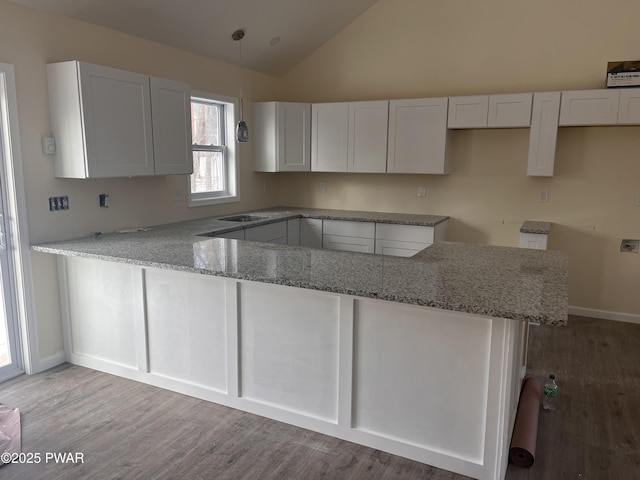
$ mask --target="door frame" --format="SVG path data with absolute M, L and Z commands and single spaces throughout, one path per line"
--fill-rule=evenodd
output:
M 2 185 L 7 228 L 6 232 L 10 267 L 13 274 L 13 292 L 9 292 L 15 305 L 17 316 L 17 341 L 21 348 L 16 359 L 19 367 L 13 372 L 16 376 L 24 372 L 33 373 L 39 371 L 39 352 L 35 314 L 30 247 L 27 218 L 21 148 L 18 121 L 18 113 L 14 65 L 0 63 L 0 135 L 2 135 L 2 162 L 0 162 L 1 175 L 4 180 Z

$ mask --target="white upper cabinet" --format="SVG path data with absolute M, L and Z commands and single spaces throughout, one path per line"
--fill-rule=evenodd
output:
M 562 93 L 559 126 L 578 126 L 618 124 L 619 90 L 611 90 L 601 89 L 599 90 L 571 91 L 563 91 Z
M 504 128 L 529 127 L 531 122 L 532 93 L 519 93 L 517 94 L 510 94 L 475 96 L 449 97 L 449 104 L 448 128 L 455 129 L 486 128 Z
M 137 176 L 171 173 L 191 173 L 190 102 L 188 85 L 175 82 L 167 83 L 156 78 L 153 83 L 155 94 L 151 93 L 151 80 L 149 76 L 75 61 L 47 65 L 52 130 L 56 140 L 55 177 L 78 178 L 95 178 Z M 154 127 L 153 122 L 157 123 L 157 140 L 154 146 Z M 154 98 L 159 104 L 152 105 Z M 167 132 L 167 136 L 162 139 L 162 134 Z
M 387 172 L 394 173 L 443 174 L 448 173 L 447 143 L 447 115 L 448 97 L 440 98 L 393 100 L 389 102 L 389 124 L 388 141 Z
M 324 103 L 312 105 L 312 149 L 311 153 L 312 165 L 311 170 L 325 172 L 347 172 L 349 107 L 349 103 Z
M 624 89 L 620 90 L 620 96 L 618 116 L 618 123 L 631 125 L 636 124 L 640 124 L 640 88 L 633 88 L 629 89 Z
M 348 160 L 347 172 L 366 173 L 385 173 L 387 166 L 387 138 L 389 114 L 389 101 L 372 101 L 370 102 L 353 102 L 349 104 Z
M 449 97 L 448 128 L 455 129 L 482 128 L 487 127 L 488 112 L 489 104 L 489 96 L 486 95 L 482 96 L 471 96 Z
M 561 92 L 545 92 L 543 93 L 535 93 L 533 97 L 533 103 L 532 118 L 530 134 L 527 176 L 553 176 L 555 158 L 561 95 Z
M 388 101 L 372 101 L 374 102 L 326 103 L 312 105 L 312 140 L 311 145 L 312 171 L 337 172 L 377 173 L 386 171 L 387 130 L 388 126 Z
M 191 130 L 191 109 L 190 88 L 188 84 L 154 77 L 150 77 L 153 134 L 155 175 L 172 174 L 191 174 L 193 170 L 193 162 L 191 154 L 192 137 Z
M 491 128 L 503 128 L 528 127 L 531 125 L 532 103 L 533 93 L 492 95 L 489 98 L 488 117 L 487 126 Z
M 254 145 L 254 170 L 262 172 L 309 171 L 311 163 L 311 105 L 306 103 L 274 102 L 253 103 L 252 107 L 254 123 L 253 141 Z

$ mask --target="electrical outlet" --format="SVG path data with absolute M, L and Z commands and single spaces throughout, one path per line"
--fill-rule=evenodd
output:
M 178 187 L 176 188 L 175 188 L 173 192 L 174 202 L 181 202 L 184 198 L 184 192 L 182 188 Z
M 547 189 L 541 189 L 539 193 L 539 201 L 542 202 L 548 202 L 549 200 L 549 190 Z
M 69 201 L 68 196 L 57 196 L 55 197 L 49 197 L 49 210 L 52 211 L 69 210 Z
M 99 206 L 102 208 L 108 208 L 109 206 L 109 195 L 107 194 L 99 194 Z
M 621 242 L 620 251 L 623 252 L 638 253 L 640 241 L 636 239 L 623 239 Z
M 418 186 L 418 197 L 426 197 L 426 187 L 424 186 Z
M 326 184 L 323 182 L 322 181 L 319 185 L 320 194 L 321 193 L 326 193 Z

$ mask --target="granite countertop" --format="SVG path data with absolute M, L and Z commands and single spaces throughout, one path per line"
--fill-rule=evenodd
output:
M 221 233 L 240 228 L 302 216 L 316 218 L 426 225 L 434 225 L 448 219 L 442 216 L 381 214 L 369 212 L 345 212 L 336 210 L 292 209 L 265 210 L 247 213 L 268 216 L 268 219 L 231 226 L 217 218 L 189 221 L 155 227 L 151 230 L 122 234 L 117 233 L 33 246 L 33 250 L 48 253 L 89 258 L 228 277 L 386 300 L 496 317 L 537 322 L 552 325 L 566 325 L 568 299 L 567 284 L 568 256 L 560 252 L 442 242 L 429 247 L 410 258 L 336 251 L 216 238 L 207 239 L 198 235 L 214 231 Z
M 541 234 L 549 234 L 551 227 L 551 223 L 549 222 L 529 221 L 525 221 L 520 229 L 520 233 Z

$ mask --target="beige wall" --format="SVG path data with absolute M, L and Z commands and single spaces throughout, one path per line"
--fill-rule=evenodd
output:
M 441 214 L 451 216 L 450 240 L 517 247 L 519 227 L 524 220 L 553 221 L 549 247 L 570 253 L 570 305 L 586 308 L 640 315 L 640 255 L 619 253 L 621 238 L 640 238 L 640 207 L 636 205 L 640 189 L 640 127 L 561 128 L 558 138 L 556 174 L 553 178 L 527 178 L 528 129 L 453 131 L 452 172 L 449 176 L 410 175 L 292 174 L 279 176 L 280 203 L 303 206 Z M 279 99 L 293 101 L 338 101 L 600 88 L 605 86 L 607 60 L 637 60 L 640 32 L 633 19 L 640 18 L 640 3 L 625 0 L 603 1 L 591 0 L 520 2 L 502 0 L 429 2 L 422 0 L 382 0 L 282 78 Z M 540 189 L 549 189 L 549 203 L 537 201 Z M 417 185 L 427 186 L 427 198 L 417 198 Z M 319 193 L 319 182 L 326 183 L 327 193 Z
M 274 205 L 276 199 L 273 193 L 264 193 L 263 183 L 269 176 L 252 173 L 251 144 L 240 146 L 241 202 L 219 206 L 188 208 L 186 201 L 187 176 L 169 176 L 123 179 L 89 180 L 57 179 L 53 177 L 53 158 L 41 152 L 41 137 L 51 134 L 49 121 L 46 64 L 51 62 L 77 60 L 188 82 L 196 90 L 238 97 L 241 79 L 248 106 L 254 97 L 274 97 L 277 80 L 272 78 L 113 31 L 62 17 L 43 13 L 4 0 L 0 0 L 0 62 L 14 64 L 17 87 L 17 96 L 30 242 L 35 243 L 84 236 L 97 231 L 108 232 L 124 227 L 154 225 Z M 57 296 L 55 259 L 44 255 L 33 255 L 34 285 L 41 357 L 48 357 L 62 350 L 62 341 Z M 48 211 L 48 196 L 69 195 L 70 211 L 52 213 Z M 102 192 L 110 195 L 110 209 L 99 209 L 98 196 Z M 183 201 L 174 201 L 175 188 L 181 188 L 185 194 Z

